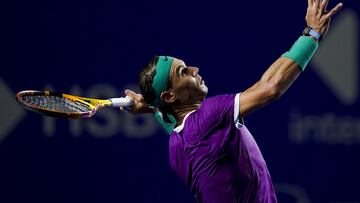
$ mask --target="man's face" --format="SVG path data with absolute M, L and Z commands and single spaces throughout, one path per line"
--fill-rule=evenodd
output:
M 199 69 L 196 67 L 186 66 L 184 61 L 174 58 L 171 67 L 170 75 L 171 89 L 175 94 L 180 101 L 184 104 L 191 104 L 195 102 L 200 102 L 204 100 L 207 94 L 208 89 L 201 77 L 198 73 Z

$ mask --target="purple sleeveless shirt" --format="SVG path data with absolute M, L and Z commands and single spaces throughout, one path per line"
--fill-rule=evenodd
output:
M 245 126 L 239 122 L 239 94 L 235 95 L 223 95 L 210 98 L 205 100 L 201 105 L 199 109 L 188 114 L 181 125 L 175 128 L 170 137 L 169 143 L 170 161 L 171 166 L 194 194 L 198 202 L 207 203 L 273 203 L 277 202 L 273 185 L 266 164 L 260 151 L 254 139 L 251 134 Z

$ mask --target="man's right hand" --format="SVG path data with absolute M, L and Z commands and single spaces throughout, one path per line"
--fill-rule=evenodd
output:
M 342 3 L 337 4 L 334 8 L 329 11 L 327 11 L 326 7 L 327 7 L 329 0 L 308 0 L 308 6 L 306 16 L 305 18 L 308 26 L 312 27 L 312 28 L 323 36 L 327 33 L 330 23 L 332 16 L 336 14 L 336 13 L 340 11 L 343 5 Z
M 127 89 L 126 91 L 125 89 L 125 95 L 129 97 L 134 101 L 134 105 L 130 107 L 126 108 L 120 108 L 121 111 L 127 111 L 133 114 L 144 113 L 153 113 L 154 111 L 154 109 L 149 107 L 148 105 L 141 94 L 138 94 L 133 91 Z

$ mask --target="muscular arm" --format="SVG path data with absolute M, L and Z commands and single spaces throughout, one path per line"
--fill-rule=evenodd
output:
M 300 66 L 294 61 L 284 57 L 280 57 L 266 70 L 259 81 L 242 93 L 239 98 L 240 106 L 239 111 L 241 118 L 275 100 L 285 93 L 290 86 L 298 77 L 301 71 Z M 307 25 L 311 27 L 323 36 L 327 33 L 330 24 L 331 18 L 334 15 L 342 8 L 342 3 L 337 4 L 334 8 L 329 11 L 326 10 L 329 0 L 308 0 L 308 6 L 305 20 L 306 18 Z
M 301 72 L 299 65 L 290 59 L 281 57 L 270 66 L 262 76 L 260 80 L 253 85 L 253 86 L 242 92 L 239 98 L 240 100 L 240 115 L 243 117 L 256 110 L 262 107 L 280 97 L 290 86 L 294 82 Z

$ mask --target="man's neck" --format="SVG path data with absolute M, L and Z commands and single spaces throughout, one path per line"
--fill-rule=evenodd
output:
M 198 109 L 200 107 L 201 103 L 200 101 L 199 103 L 195 103 L 190 105 L 186 105 L 180 106 L 174 110 L 175 116 L 175 118 L 177 122 L 176 126 L 178 126 L 182 124 L 184 119 L 187 114 L 193 111 Z

